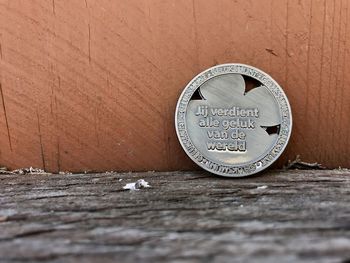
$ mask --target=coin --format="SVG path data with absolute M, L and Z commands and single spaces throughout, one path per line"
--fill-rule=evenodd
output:
M 181 94 L 177 104 L 175 115 L 175 125 L 178 138 L 185 152 L 193 161 L 206 170 L 215 174 L 228 177 L 242 177 L 260 172 L 272 164 L 282 153 L 286 147 L 290 137 L 292 128 L 292 117 L 290 105 L 284 92 L 275 80 L 266 73 L 254 67 L 242 64 L 221 64 L 208 69 L 202 72 L 190 81 Z

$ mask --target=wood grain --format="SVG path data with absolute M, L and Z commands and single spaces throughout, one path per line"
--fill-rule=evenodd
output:
M 293 112 L 294 128 L 290 144 L 276 166 L 280 166 L 297 155 L 307 162 L 319 162 L 328 167 L 350 167 L 350 130 L 349 113 L 350 109 L 349 38 L 349 0 L 316 0 L 298 1 L 290 0 L 232 1 L 224 0 L 190 1 L 180 0 L 150 1 L 126 0 L 115 1 L 99 0 L 64 0 L 42 1 L 0 0 L 0 164 L 12 169 L 31 166 L 41 167 L 49 171 L 164 170 L 195 169 L 180 147 L 174 129 L 174 112 L 177 99 L 181 91 L 193 76 L 211 66 L 222 63 L 237 62 L 249 64 L 264 70 L 279 82 L 289 97 Z
M 204 172 L 130 173 L 87 174 L 65 175 L 0 175 L 0 262 L 7 262 L 234 262 L 349 262 L 350 252 L 349 204 L 350 200 L 350 175 L 349 171 L 274 171 L 258 176 L 235 180 L 218 178 Z M 152 187 L 131 192 L 123 190 L 123 186 L 141 178 L 146 179 Z

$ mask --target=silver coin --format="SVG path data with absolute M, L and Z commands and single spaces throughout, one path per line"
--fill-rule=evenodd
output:
M 241 177 L 257 173 L 263 170 L 273 163 L 283 152 L 290 138 L 292 126 L 292 120 L 291 109 L 287 98 L 281 87 L 268 74 L 254 67 L 242 64 L 223 64 L 205 70 L 190 81 L 180 96 L 177 104 L 175 116 L 175 123 L 177 135 L 184 150 L 191 159 L 201 167 L 215 174 L 230 177 Z

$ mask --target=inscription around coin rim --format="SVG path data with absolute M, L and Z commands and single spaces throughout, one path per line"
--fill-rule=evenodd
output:
M 201 167 L 208 171 L 218 175 L 230 177 L 241 177 L 257 173 L 268 167 L 280 156 L 287 145 L 291 134 L 292 126 L 292 120 L 291 109 L 287 98 L 281 87 L 266 73 L 254 67 L 243 64 L 221 64 L 208 69 L 202 72 L 190 81 L 181 94 L 177 104 L 175 116 L 175 124 L 176 130 L 180 143 L 187 154 L 191 159 Z M 186 127 L 186 113 L 188 104 L 194 92 L 206 81 L 214 77 L 231 73 L 240 74 L 254 78 L 263 84 L 271 93 L 276 100 L 280 110 L 281 118 L 281 124 L 279 134 L 275 144 L 269 152 L 257 160 L 253 160 L 249 163 L 242 164 L 226 165 L 219 164 L 205 157 L 195 146 L 188 135 Z

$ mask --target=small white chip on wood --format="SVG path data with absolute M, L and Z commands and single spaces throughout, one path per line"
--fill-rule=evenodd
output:
M 124 186 L 123 185 L 123 189 L 128 190 L 135 191 L 133 190 L 138 190 L 143 188 L 147 188 L 151 187 L 148 182 L 147 182 L 143 179 L 141 179 L 133 183 L 129 183 Z
M 266 185 L 262 185 L 264 186 L 258 186 L 257 189 L 261 190 L 266 189 L 269 187 Z

